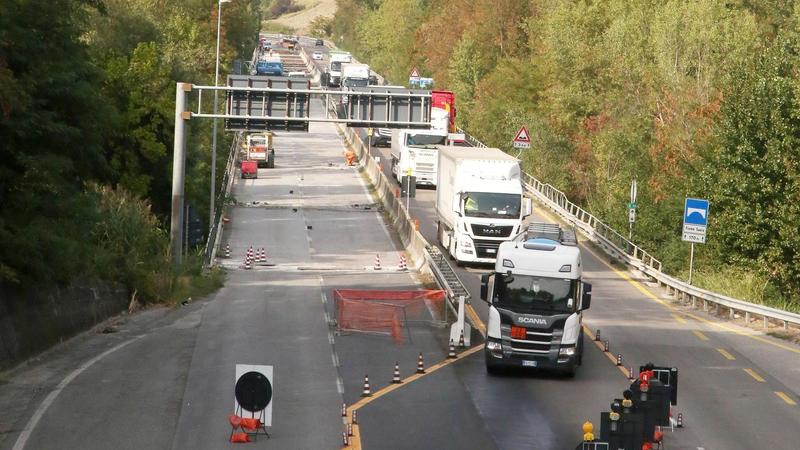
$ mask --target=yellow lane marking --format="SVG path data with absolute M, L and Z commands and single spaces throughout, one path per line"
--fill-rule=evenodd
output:
M 752 369 L 748 368 L 745 368 L 744 371 L 757 381 L 762 383 L 766 380 L 762 377 Z
M 775 394 L 780 398 L 786 403 L 789 405 L 794 406 L 798 404 L 790 397 L 785 393 L 781 391 L 775 391 Z
M 415 381 L 440 369 L 465 358 L 483 349 L 484 345 L 480 344 L 462 352 L 452 359 L 447 359 L 433 366 L 426 368 L 425 373 L 421 374 L 416 373 L 402 380 L 402 383 L 396 384 L 391 384 L 375 392 L 369 397 L 363 397 L 358 401 L 347 408 L 347 422 L 352 422 L 352 412 L 360 409 L 373 401 Z M 350 449 L 361 449 L 360 434 L 358 431 L 358 425 L 353 425 L 353 435 L 350 439 Z
M 707 336 L 700 331 L 698 330 L 692 330 L 692 331 L 700 340 L 704 341 L 708 341 L 709 339 Z
M 686 324 L 687 322 L 681 315 L 677 314 L 672 314 L 673 318 L 678 322 L 682 324 Z
M 465 305 L 467 314 L 469 315 L 472 321 L 484 337 L 486 336 L 486 326 L 479 317 L 472 305 Z
M 596 336 L 586 325 L 582 325 L 585 334 L 611 362 L 615 365 L 626 378 L 630 378 L 632 376 L 631 372 L 624 365 L 624 360 L 622 366 L 617 366 L 617 361 L 616 356 L 611 354 L 611 352 L 605 352 L 604 342 L 600 341 L 596 341 Z
M 718 352 L 722 354 L 726 359 L 731 360 L 735 360 L 736 358 L 730 353 L 724 349 L 720 348 L 717 348 Z
M 680 311 L 675 307 L 664 301 L 659 298 L 625 273 L 617 269 L 611 265 L 595 252 L 587 246 L 582 246 L 603 264 L 641 292 L 647 297 L 660 304 L 671 311 L 678 312 L 688 317 L 698 321 L 724 330 L 732 333 L 798 354 L 800 354 L 800 348 L 791 347 L 778 342 L 774 342 L 761 336 L 751 334 L 725 324 L 709 320 L 693 314 Z

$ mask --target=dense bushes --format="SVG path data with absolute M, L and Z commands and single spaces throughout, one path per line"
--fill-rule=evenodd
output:
M 643 1 L 610 0 L 594 2 L 531 0 L 338 0 L 339 11 L 333 21 L 331 35 L 395 84 L 405 84 L 410 68 L 416 65 L 440 87 L 457 92 L 460 125 L 488 144 L 509 150 L 514 131 L 524 123 L 532 134 L 533 148 L 521 156 L 527 171 L 561 189 L 618 230 L 626 230 L 629 185 L 635 177 L 639 184 L 638 212 L 633 239 L 660 258 L 668 271 L 684 277 L 688 264 L 688 244 L 681 242 L 682 207 L 685 196 L 705 197 L 712 200 L 708 244 L 697 247 L 698 281 L 733 294 L 746 292 L 748 298 L 788 304 L 800 296 L 800 236 L 797 195 L 798 139 L 800 135 L 798 84 L 798 25 L 800 6 L 768 0 L 723 2 Z
M 0 280 L 23 288 L 51 282 L 68 283 L 78 277 L 87 276 L 122 282 L 146 300 L 167 297 L 173 283 L 164 231 L 168 225 L 175 81 L 210 84 L 213 79 L 218 4 L 207 0 L 4 0 L 0 5 Z M 261 0 L 239 0 L 223 5 L 221 61 L 223 75 L 233 58 L 250 56 L 259 29 Z M 186 196 L 189 203 L 206 216 L 210 170 L 210 127 L 199 123 L 192 131 L 188 147 Z M 224 167 L 226 143 L 223 135 L 218 167 Z

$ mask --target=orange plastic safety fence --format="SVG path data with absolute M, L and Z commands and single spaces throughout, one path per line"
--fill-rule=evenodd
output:
M 396 343 L 401 344 L 406 340 L 403 332 L 403 325 L 410 321 L 430 320 L 432 311 L 437 311 L 442 308 L 445 295 L 443 290 L 409 290 L 395 291 L 339 289 L 334 291 L 334 299 L 336 308 L 337 326 L 339 330 L 355 331 L 379 333 L 390 335 Z

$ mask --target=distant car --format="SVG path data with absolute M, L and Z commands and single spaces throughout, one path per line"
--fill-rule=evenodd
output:
M 371 145 L 376 146 L 389 146 L 391 143 L 392 132 L 391 129 L 383 128 L 377 128 L 373 129 L 373 133 Z
M 316 46 L 324 46 L 324 41 L 321 39 L 317 39 L 315 43 Z
M 322 60 L 323 58 L 323 53 L 320 51 L 314 51 L 312 54 L 312 59 L 315 60 Z

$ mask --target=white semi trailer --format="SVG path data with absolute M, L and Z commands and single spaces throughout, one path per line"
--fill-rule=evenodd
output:
M 519 160 L 495 148 L 481 148 L 438 146 L 438 176 L 436 202 L 435 208 L 438 220 L 438 241 L 458 263 L 494 263 L 501 243 L 519 233 L 522 222 L 531 212 L 531 199 L 524 197 L 520 176 Z
M 489 303 L 489 312 L 485 350 L 486 369 L 491 373 L 506 367 L 524 367 L 556 370 L 573 376 L 582 361 L 583 346 L 582 312 L 590 307 L 592 285 L 582 281 L 581 257 L 574 230 L 563 228 L 556 224 L 531 223 L 524 232 L 517 235 L 513 240 L 500 244 L 494 271 L 481 277 L 481 298 Z
M 445 144 L 448 133 L 449 114 L 446 110 L 439 108 L 431 108 L 431 128 L 427 130 L 421 129 L 392 129 L 391 146 L 391 172 L 398 181 L 408 173 L 415 177 L 417 185 L 437 186 L 438 146 Z

